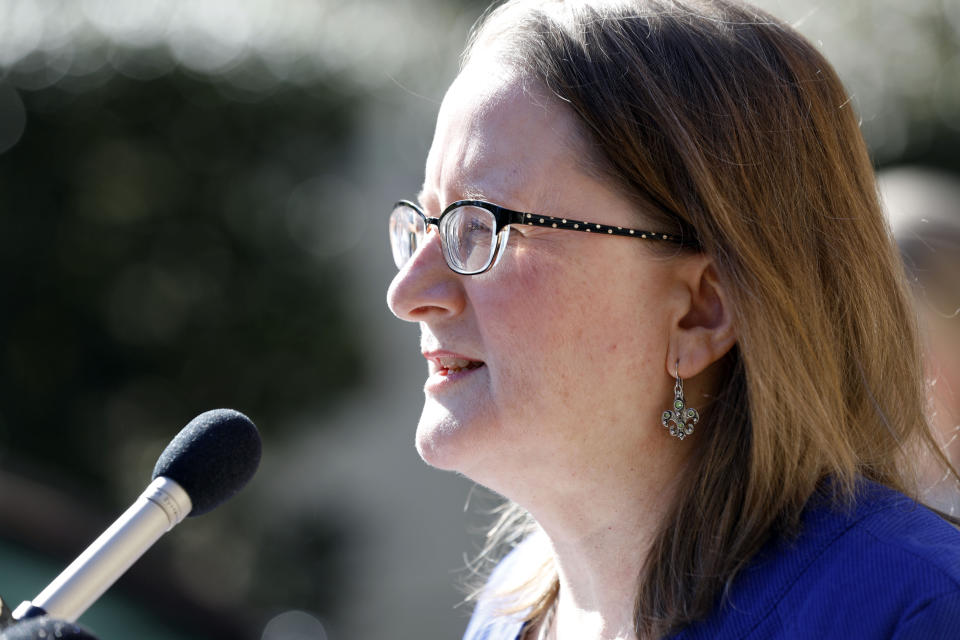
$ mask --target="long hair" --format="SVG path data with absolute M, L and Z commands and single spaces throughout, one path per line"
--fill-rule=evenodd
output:
M 494 9 L 478 24 L 465 57 L 492 51 L 575 113 L 584 136 L 585 154 L 613 186 L 634 199 L 642 216 L 693 240 L 713 260 L 733 307 L 738 342 L 721 364 L 728 369 L 691 445 L 698 448 L 673 508 L 663 523 L 638 582 L 635 614 L 638 635 L 658 638 L 710 613 L 737 574 L 771 536 L 796 534 L 804 506 L 815 492 L 828 491 L 837 504 L 854 501 L 859 477 L 913 493 L 910 461 L 920 445 L 936 448 L 924 416 L 924 389 L 915 324 L 901 266 L 878 202 L 872 166 L 849 98 L 832 67 L 815 48 L 787 25 L 753 7 L 724 0 L 639 0 L 632 2 L 574 2 L 513 0 Z M 515 505 L 507 510 L 487 542 L 489 550 L 523 523 L 526 514 Z M 548 609 L 557 594 L 555 578 L 533 601 L 519 603 L 532 620 Z

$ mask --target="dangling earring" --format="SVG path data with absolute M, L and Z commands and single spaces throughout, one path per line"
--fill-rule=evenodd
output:
M 663 412 L 661 421 L 664 427 L 668 428 L 671 435 L 681 440 L 688 436 L 693 434 L 695 426 L 700 418 L 696 409 L 685 406 L 682 381 L 679 375 L 679 360 L 676 361 L 676 381 L 674 390 L 675 396 L 672 409 Z

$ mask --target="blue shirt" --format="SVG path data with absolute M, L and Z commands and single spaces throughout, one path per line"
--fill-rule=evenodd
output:
M 802 528 L 796 539 L 777 539 L 766 545 L 734 581 L 728 597 L 708 617 L 675 633 L 670 640 L 782 639 L 837 640 L 960 640 L 960 532 L 942 518 L 905 496 L 880 485 L 864 482 L 854 505 L 848 509 L 836 508 L 823 499 L 813 498 L 804 513 Z M 493 597 L 480 599 L 463 640 L 515 640 L 522 629 L 521 615 L 497 615 L 503 603 Z M 523 567 L 523 543 L 499 565 L 491 577 L 489 593 Z

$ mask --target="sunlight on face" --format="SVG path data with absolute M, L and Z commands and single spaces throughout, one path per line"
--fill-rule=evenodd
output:
M 417 448 L 429 464 L 463 473 L 495 490 L 516 476 L 555 478 L 557 466 L 642 455 L 652 438 L 661 438 L 659 403 L 670 394 L 663 368 L 667 346 L 667 319 L 655 313 L 671 262 L 653 256 L 644 241 L 521 226 L 513 227 L 503 259 L 489 273 L 460 277 L 446 267 L 434 232 L 394 279 L 387 297 L 397 317 L 421 323 L 421 348 L 430 363 L 424 408 L 417 430 Z M 518 210 L 633 227 L 640 221 L 634 206 L 578 166 L 576 151 L 577 134 L 572 114 L 557 103 L 525 88 L 521 80 L 490 59 L 473 60 L 453 84 L 442 103 L 420 202 L 431 216 L 454 200 L 479 197 Z

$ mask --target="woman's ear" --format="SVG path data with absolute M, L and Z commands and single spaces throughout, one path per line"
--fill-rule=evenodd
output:
M 667 371 L 670 376 L 677 375 L 677 361 L 681 378 L 692 378 L 720 359 L 732 348 L 736 341 L 736 334 L 733 310 L 723 284 L 720 280 L 711 257 L 700 255 L 682 268 L 680 273 L 681 285 L 686 287 L 687 305 L 680 312 L 671 331 L 670 345 L 668 351 Z

